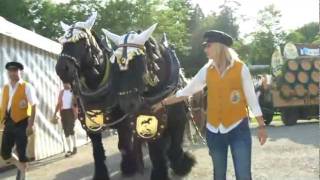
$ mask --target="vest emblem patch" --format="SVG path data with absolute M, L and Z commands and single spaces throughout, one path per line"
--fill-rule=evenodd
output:
M 24 109 L 28 107 L 27 101 L 25 100 L 21 100 L 19 103 L 19 108 Z
M 240 102 L 240 92 L 237 90 L 233 90 L 230 95 L 230 101 L 234 104 L 236 104 Z

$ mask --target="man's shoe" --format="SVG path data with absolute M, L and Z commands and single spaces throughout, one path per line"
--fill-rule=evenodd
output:
M 73 148 L 73 150 L 71 154 L 72 155 L 76 154 L 77 152 L 77 148 L 75 148 L 77 147 Z
M 65 155 L 66 158 L 70 156 L 72 153 L 71 151 L 67 151 Z

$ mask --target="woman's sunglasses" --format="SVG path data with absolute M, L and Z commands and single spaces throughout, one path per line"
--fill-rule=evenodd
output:
M 203 43 L 203 48 L 210 48 L 211 47 L 211 43 L 205 43 L 204 45 Z

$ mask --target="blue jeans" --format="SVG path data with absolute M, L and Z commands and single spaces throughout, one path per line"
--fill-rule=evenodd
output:
M 251 154 L 252 142 L 251 135 L 247 118 L 244 118 L 238 126 L 229 132 L 225 134 L 218 133 L 214 133 L 208 130 L 206 135 L 208 148 L 209 148 L 209 153 L 212 158 L 214 170 L 213 174 L 214 180 L 226 180 L 227 162 L 228 148 L 230 145 L 234 165 L 236 177 L 237 180 L 251 180 Z

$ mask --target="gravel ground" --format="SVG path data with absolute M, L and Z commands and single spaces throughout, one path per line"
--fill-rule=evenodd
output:
M 268 128 L 269 140 L 264 146 L 259 146 L 256 136 L 256 130 L 252 124 L 252 128 L 253 148 L 252 171 L 254 180 L 319 180 L 319 122 L 301 122 L 297 125 L 289 127 L 285 127 L 281 123 L 277 122 Z M 79 149 L 79 153 L 75 156 L 67 159 L 60 155 L 54 157 L 43 161 L 35 162 L 32 164 L 28 173 L 28 180 L 85 180 L 90 179 L 93 169 L 90 144 L 84 146 Z M 120 156 L 116 148 L 117 136 L 104 138 L 104 143 L 108 156 L 108 166 L 113 180 L 129 179 L 138 180 L 147 180 L 150 172 L 150 163 L 146 155 L 146 173 L 143 175 L 138 175 L 133 178 L 122 178 L 119 171 Z M 212 166 L 210 157 L 209 157 L 207 148 L 203 145 L 195 145 L 186 147 L 197 157 L 198 162 L 192 172 L 189 176 L 181 179 L 188 180 L 208 180 L 212 179 Z M 14 180 L 15 170 L 0 173 L 0 179 L 10 180 Z M 235 179 L 231 156 L 229 156 L 228 169 L 228 179 Z

